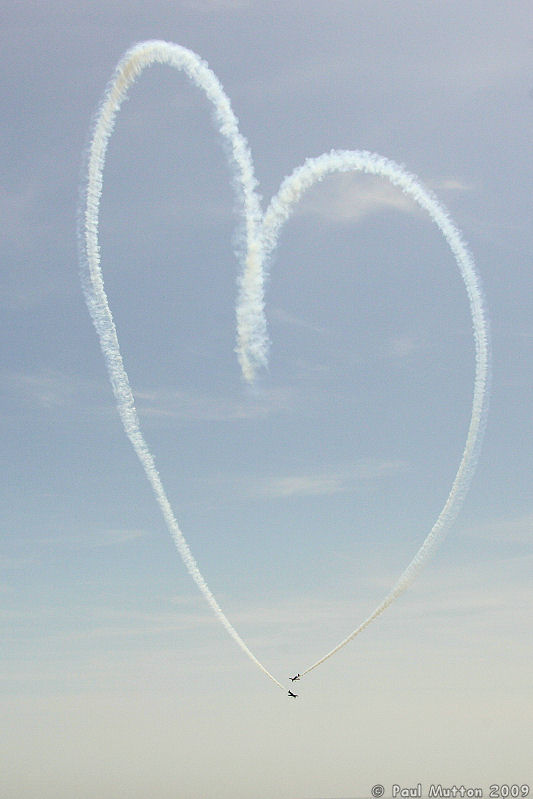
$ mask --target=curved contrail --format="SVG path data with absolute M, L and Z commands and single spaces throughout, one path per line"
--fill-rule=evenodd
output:
M 387 608 L 410 584 L 457 514 L 469 486 L 477 461 L 487 412 L 490 357 L 488 330 L 478 278 L 473 261 L 457 229 L 436 198 L 420 185 L 415 177 L 389 159 L 364 151 L 333 151 L 307 161 L 283 181 L 279 191 L 263 216 L 248 144 L 241 134 L 229 100 L 216 76 L 197 54 L 181 46 L 161 41 L 147 41 L 128 50 L 117 66 L 97 115 L 89 153 L 82 232 L 82 280 L 86 301 L 98 335 L 123 426 L 146 473 L 171 534 L 187 569 L 219 620 L 246 655 L 279 687 L 285 688 L 257 659 L 223 613 L 202 575 L 175 518 L 150 452 L 142 434 L 132 392 L 119 348 L 116 330 L 104 288 L 98 240 L 98 221 L 106 152 L 117 114 L 129 88 L 144 69 L 156 62 L 167 64 L 183 71 L 203 91 L 214 106 L 217 125 L 227 144 L 243 221 L 244 239 L 240 254 L 242 267 L 236 311 L 237 329 L 236 351 L 245 381 L 253 382 L 257 369 L 267 364 L 269 344 L 264 309 L 265 264 L 276 246 L 282 227 L 304 192 L 317 181 L 334 172 L 360 171 L 386 178 L 418 203 L 441 230 L 454 255 L 468 293 L 473 323 L 476 355 L 476 370 L 471 420 L 463 455 L 448 498 L 436 522 L 412 560 L 390 592 L 370 616 L 334 648 L 304 671 L 302 676 L 318 666 L 342 648 Z
M 245 307 L 241 315 L 241 364 L 245 377 L 252 373 L 252 365 L 245 346 L 255 352 L 246 335 L 246 324 L 260 331 L 265 319 L 250 318 L 246 307 L 257 307 L 257 295 L 262 296 L 262 279 L 261 262 L 257 263 L 257 228 L 262 216 L 251 159 L 246 141 L 238 131 L 238 123 L 220 83 L 214 74 L 196 54 L 178 45 L 157 41 L 140 43 L 128 51 L 120 61 L 98 112 L 90 147 L 86 190 L 83 234 L 85 247 L 82 256 L 82 279 L 86 301 L 99 338 L 122 423 L 149 480 L 170 532 L 187 569 L 219 620 L 246 655 L 280 688 L 285 688 L 262 664 L 250 650 L 226 617 L 204 579 L 177 522 L 165 492 L 152 455 L 142 434 L 131 388 L 121 355 L 115 326 L 104 288 L 98 241 L 98 221 L 106 151 L 116 116 L 129 88 L 144 68 L 156 62 L 166 63 L 185 72 L 213 103 L 220 132 L 229 143 L 235 174 L 235 181 L 242 193 L 247 242 L 246 277 L 242 280 L 241 299 Z
M 301 676 L 316 668 L 351 641 L 388 607 L 410 585 L 457 515 L 469 487 L 477 462 L 488 410 L 488 384 L 490 372 L 490 347 L 488 327 L 479 280 L 472 257 L 447 212 L 427 189 L 423 188 L 415 177 L 393 161 L 366 151 L 343 151 L 333 150 L 316 158 L 310 158 L 283 181 L 278 193 L 271 201 L 263 220 L 264 254 L 267 258 L 277 244 L 281 229 L 304 192 L 327 175 L 337 172 L 358 171 L 386 178 L 410 197 L 426 212 L 441 231 L 454 256 L 464 282 L 469 300 L 474 333 L 476 366 L 471 418 L 464 451 L 448 497 L 434 525 L 411 561 L 387 596 L 359 626 L 330 651 L 302 672 Z

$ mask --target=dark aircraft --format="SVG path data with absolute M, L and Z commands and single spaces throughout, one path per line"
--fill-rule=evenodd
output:
M 297 698 L 298 695 L 297 695 L 293 693 L 289 690 L 288 692 L 288 696 L 293 698 Z
M 300 675 L 299 673 L 293 677 L 288 678 L 293 682 L 300 679 Z

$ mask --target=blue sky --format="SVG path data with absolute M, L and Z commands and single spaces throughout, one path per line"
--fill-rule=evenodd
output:
M 526 782 L 530 778 L 532 449 L 531 148 L 533 53 L 530 4 L 400 2 L 242 2 L 62 3 L 16 3 L 5 10 L 3 28 L 2 242 L 2 413 L 5 456 L 0 572 L 1 621 L 6 648 L 0 669 L 5 790 L 23 799 L 71 797 L 316 797 L 363 796 L 374 783 L 391 784 Z M 250 146 L 265 205 L 294 166 L 331 148 L 370 149 L 404 164 L 436 193 L 466 237 L 481 276 L 493 333 L 492 406 L 479 466 L 460 516 L 438 552 L 408 592 L 348 647 L 302 681 L 299 699 L 291 704 L 238 650 L 210 612 L 179 559 L 135 455 L 122 430 L 78 278 L 76 219 L 80 176 L 94 113 L 119 56 L 134 43 L 151 37 L 174 41 L 199 53 L 220 78 Z M 380 180 L 332 177 L 308 193 L 282 233 L 266 291 L 271 363 L 253 392 L 243 386 L 234 352 L 234 312 L 238 266 L 234 251 L 236 218 L 231 176 L 204 96 L 171 68 L 153 67 L 141 76 L 120 113 L 106 163 L 101 215 L 102 267 L 142 425 L 181 526 L 206 579 L 233 623 L 265 665 L 282 680 L 313 662 L 353 629 L 382 599 L 428 533 L 445 500 L 465 444 L 473 385 L 474 351 L 467 297 L 454 260 L 436 228 L 405 197 Z

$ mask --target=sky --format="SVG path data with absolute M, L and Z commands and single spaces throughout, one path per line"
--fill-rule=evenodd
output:
M 531 783 L 531 620 L 533 545 L 532 426 L 533 308 L 530 273 L 532 197 L 533 49 L 531 3 L 325 0 L 225 0 L 24 2 L 3 7 L 2 170 L 0 183 L 3 335 L 0 408 L 5 452 L 0 543 L 0 676 L 2 796 L 24 799 L 179 797 L 186 799 L 332 799 L 368 796 L 371 788 L 438 784 L 477 787 Z M 251 151 L 264 207 L 293 168 L 329 149 L 369 149 L 406 166 L 447 208 L 475 257 L 490 321 L 493 353 L 490 411 L 478 468 L 460 514 L 443 543 L 409 590 L 342 651 L 300 681 L 294 702 L 257 669 L 220 626 L 182 564 L 138 460 L 122 429 L 79 277 L 77 226 L 80 187 L 95 113 L 118 59 L 134 43 L 158 37 L 197 52 L 221 80 Z M 270 270 L 265 301 L 271 343 L 269 364 L 252 390 L 244 384 L 234 350 L 238 219 L 231 174 L 208 101 L 181 72 L 153 65 L 136 82 L 117 119 L 105 166 L 100 229 L 103 274 L 142 427 L 181 528 L 214 595 L 251 650 L 283 684 L 332 648 L 378 606 L 425 538 L 446 500 L 461 457 L 470 418 L 474 373 L 474 347 L 468 299 L 455 261 L 438 230 L 415 204 L 383 180 L 347 174 L 326 179 L 306 194 L 283 230 Z

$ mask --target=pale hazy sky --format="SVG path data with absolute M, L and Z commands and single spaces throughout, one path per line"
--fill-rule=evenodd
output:
M 145 799 L 309 799 L 364 796 L 379 782 L 390 798 L 392 785 L 531 783 L 532 437 L 533 308 L 531 271 L 532 233 L 533 14 L 530 2 L 412 2 L 202 0 L 4 3 L 2 29 L 2 292 L 2 415 L 5 445 L 0 580 L 3 656 L 0 664 L 2 796 L 20 799 Z M 151 37 L 177 42 L 205 57 L 228 93 L 249 144 L 265 202 L 292 168 L 330 148 L 370 149 L 403 164 L 436 193 L 466 237 L 481 276 L 493 333 L 492 405 L 480 464 L 462 511 L 441 549 L 406 594 L 348 647 L 298 684 L 299 699 L 291 702 L 248 661 L 215 620 L 180 561 L 138 462 L 121 427 L 79 283 L 76 232 L 78 186 L 92 118 L 118 59 L 131 44 Z M 464 446 L 473 385 L 473 345 L 467 297 L 453 258 L 434 224 L 385 182 L 334 177 L 309 192 L 283 233 L 266 290 L 272 361 L 254 393 L 244 389 L 233 349 L 236 278 L 234 200 L 229 169 L 204 96 L 182 75 L 159 65 L 144 73 L 124 104 L 108 151 L 101 216 L 102 267 L 143 427 L 176 514 L 202 570 L 225 611 L 261 660 L 283 682 L 324 654 L 374 609 L 422 542 L 444 503 Z

